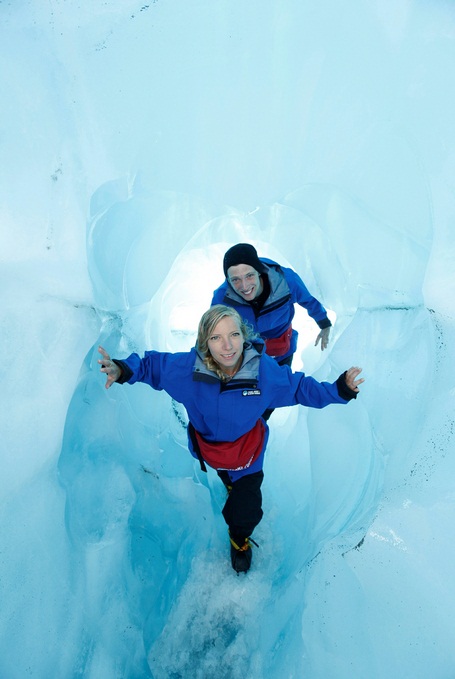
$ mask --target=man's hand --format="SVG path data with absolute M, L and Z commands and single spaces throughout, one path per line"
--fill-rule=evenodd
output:
M 100 372 L 105 373 L 107 377 L 105 388 L 108 389 L 121 375 L 121 370 L 115 363 L 111 361 L 110 357 L 103 347 L 99 346 L 99 352 L 103 358 L 97 361 L 101 365 Z
M 327 348 L 329 342 L 330 326 L 329 327 L 322 329 L 319 333 L 317 337 L 315 342 L 315 346 L 317 346 L 320 340 L 321 344 L 321 349 L 322 351 Z

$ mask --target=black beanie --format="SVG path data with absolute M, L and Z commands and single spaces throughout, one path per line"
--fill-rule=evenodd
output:
M 223 266 L 224 273 L 226 278 L 228 269 L 232 266 L 236 266 L 240 264 L 244 264 L 252 266 L 258 273 L 265 273 L 266 269 L 262 262 L 260 261 L 255 248 L 251 244 L 245 243 L 239 243 L 230 248 L 224 255 Z

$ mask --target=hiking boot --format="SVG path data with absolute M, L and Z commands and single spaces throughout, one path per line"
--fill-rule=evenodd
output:
M 251 538 L 244 538 L 237 542 L 230 536 L 231 549 L 230 547 L 231 555 L 231 561 L 233 569 L 238 573 L 245 572 L 245 573 L 250 569 L 252 558 L 251 542 L 258 546 Z M 237 543 L 240 542 L 240 545 Z

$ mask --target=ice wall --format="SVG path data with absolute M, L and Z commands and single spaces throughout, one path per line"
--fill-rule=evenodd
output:
M 406 2 L 339 5 L 333 2 L 238 3 L 112 1 L 85 8 L 73 1 L 43 6 L 35 0 L 15 6 L 0 4 L 3 104 L 0 114 L 2 337 L 4 360 L 1 418 L 2 430 L 0 677 L 129 678 L 154 677 L 350 678 L 446 679 L 454 673 L 452 605 L 453 443 L 453 187 L 454 143 L 452 127 L 455 18 L 450 3 Z M 199 473 L 185 449 L 184 415 L 166 396 L 140 386 L 104 390 L 95 360 L 99 341 L 119 356 L 151 346 L 174 351 L 191 347 L 197 322 L 220 278 L 222 252 L 237 240 L 251 240 L 263 254 L 294 266 L 336 321 L 330 350 L 322 356 L 312 345 L 315 328 L 299 313 L 303 369 L 321 379 L 334 379 L 347 365 L 362 364 L 367 379 L 360 398 L 346 408 L 315 412 L 297 408 L 274 413 L 264 487 L 265 518 L 258 529 L 254 568 L 246 578 L 237 578 L 228 564 L 225 529 L 219 513 L 224 497 L 216 478 Z

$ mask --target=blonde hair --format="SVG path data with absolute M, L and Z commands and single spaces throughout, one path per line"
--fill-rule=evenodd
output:
M 231 317 L 236 321 L 244 341 L 252 339 L 258 336 L 251 325 L 241 317 L 235 309 L 224 305 L 219 304 L 212 307 L 204 313 L 199 322 L 196 347 L 202 355 L 205 364 L 208 369 L 216 373 L 221 380 L 226 381 L 230 378 L 223 372 L 218 364 L 213 358 L 208 347 L 208 341 L 218 323 L 225 317 Z

